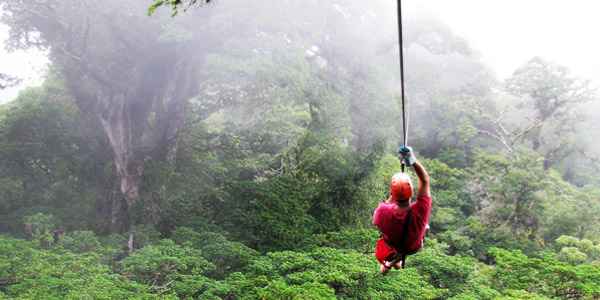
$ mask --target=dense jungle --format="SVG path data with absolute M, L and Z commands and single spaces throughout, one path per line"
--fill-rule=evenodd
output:
M 401 169 L 397 151 L 402 139 L 402 121 L 396 1 L 305 0 L 219 1 L 73 0 L 0 0 L 0 22 L 9 29 L 4 46 L 11 51 L 38 50 L 49 57 L 42 84 L 23 88 L 16 97 L 0 100 L 0 231 L 0 299 L 574 299 L 600 299 L 600 106 L 594 85 L 559 62 L 533 56 L 503 79 L 481 60 L 481 53 L 439 19 L 423 13 L 404 16 L 405 90 L 409 124 L 408 142 L 431 176 L 432 209 L 429 232 L 422 250 L 406 260 L 406 268 L 381 275 L 372 252 L 380 233 L 372 224 L 373 209 L 387 196 L 390 177 Z M 0 69 L 0 90 L 20 84 L 20 78 Z

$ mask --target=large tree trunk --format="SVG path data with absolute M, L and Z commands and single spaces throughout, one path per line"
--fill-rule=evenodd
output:
M 113 161 L 117 176 L 120 181 L 120 190 L 127 202 L 128 207 L 131 207 L 139 197 L 139 186 L 143 172 L 143 159 L 135 157 L 136 153 L 133 148 L 133 141 L 135 137 L 132 136 L 133 130 L 132 126 L 134 122 L 131 118 L 131 114 L 128 110 L 126 100 L 124 96 L 119 95 L 111 100 L 112 105 L 100 114 L 99 118 L 103 129 L 109 141 L 110 146 L 113 151 Z
M 94 117 L 94 122 L 98 122 L 110 148 L 114 178 L 102 183 L 98 187 L 114 186 L 97 200 L 96 211 L 100 220 L 99 228 L 113 232 L 130 231 L 132 207 L 139 201 L 145 161 L 150 160 L 175 161 L 177 135 L 184 123 L 185 103 L 198 91 L 198 72 L 206 52 L 218 43 L 192 35 L 175 39 L 162 33 L 192 29 L 176 23 L 167 31 L 162 20 L 146 17 L 144 12 L 148 5 L 138 1 L 49 0 L 45 1 L 22 1 L 0 0 L 6 6 L 7 18 L 14 22 L 14 28 L 21 27 L 15 39 L 27 46 L 46 46 L 50 50 L 49 57 L 64 77 L 66 84 L 82 114 Z M 107 176 L 101 170 L 97 170 L 97 177 Z M 21 34 L 35 39 L 20 38 Z
M 119 185 L 121 197 L 114 198 L 110 201 L 111 207 L 111 225 L 116 225 L 117 229 L 112 226 L 111 231 L 116 229 L 120 232 L 128 232 L 127 248 L 129 253 L 133 253 L 134 243 L 134 233 L 132 229 L 131 211 L 133 206 L 140 197 L 140 185 L 144 169 L 143 160 L 143 149 L 137 152 L 135 147 L 143 146 L 134 141 L 139 141 L 135 135 L 139 131 L 134 128 L 136 121 L 143 122 L 147 120 L 132 120 L 132 115 L 136 113 L 131 111 L 130 105 L 124 95 L 119 95 L 109 100 L 111 104 L 104 111 L 100 113 L 99 118 L 103 129 L 109 141 L 110 146 L 113 152 L 113 162 Z M 124 203 L 120 200 L 123 199 Z
M 186 102 L 197 92 L 197 81 L 196 66 L 191 62 L 181 61 L 168 66 L 168 73 L 160 75 L 168 78 L 170 74 L 173 78 L 162 86 L 157 86 L 157 82 L 152 82 L 157 75 L 150 73 L 149 78 L 141 78 L 138 86 L 127 93 L 121 93 L 104 98 L 98 103 L 105 103 L 97 112 L 98 119 L 105 134 L 112 152 L 113 164 L 120 194 L 125 203 L 121 205 L 112 200 L 114 209 L 119 212 L 112 214 L 125 219 L 112 223 L 125 224 L 129 227 L 124 231 L 130 231 L 133 224 L 131 219 L 131 210 L 141 197 L 140 190 L 145 168 L 144 163 L 148 160 L 155 160 L 171 162 L 175 161 L 177 138 L 179 132 L 184 124 Z M 147 87 L 153 85 L 155 93 L 149 93 Z M 134 238 L 130 236 L 130 244 Z M 165 70 L 153 70 L 157 71 L 165 72 Z
M 103 163 L 99 165 L 99 168 L 95 169 L 96 190 L 95 219 L 95 225 L 97 232 L 104 234 L 115 233 L 124 233 L 129 229 L 128 218 L 128 212 L 127 203 L 119 188 L 120 182 L 113 164 L 110 175 L 104 173 L 104 169 L 109 162 L 105 160 L 112 158 L 112 154 L 109 153 L 110 149 L 107 144 L 106 147 L 102 147 L 98 150 L 102 152 L 97 155 L 103 159 Z
M 129 230 L 128 210 L 126 201 L 119 190 L 114 188 L 110 188 L 102 189 L 105 191 L 99 193 L 96 200 L 96 227 L 99 232 L 103 234 L 114 233 L 123 233 Z

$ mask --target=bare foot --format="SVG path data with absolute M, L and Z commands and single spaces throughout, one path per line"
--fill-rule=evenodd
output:
M 404 261 L 400 260 L 394 264 L 393 267 L 395 269 L 401 269 L 402 267 L 402 262 Z
M 385 266 L 384 264 L 380 264 L 380 271 L 382 275 L 385 275 L 388 271 L 389 273 L 390 268 Z

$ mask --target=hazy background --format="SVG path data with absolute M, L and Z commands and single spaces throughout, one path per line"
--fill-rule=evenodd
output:
M 372 223 L 373 211 L 389 193 L 389 179 L 402 168 L 396 153 L 403 134 L 398 57 L 396 0 L 217 0 L 171 17 L 177 3 L 167 0 L 148 18 L 149 0 L 0 0 L 1 14 L 0 40 L 13 48 L 30 50 L 0 55 L 0 83 L 13 81 L 10 75 L 22 78 L 22 84 L 0 93 L 0 149 L 0 299 L 130 299 L 334 299 L 600 299 L 600 97 L 592 86 L 600 86 L 596 37 L 598 5 L 591 1 L 404 1 L 408 143 L 431 175 L 432 207 L 426 246 L 408 260 L 407 269 L 382 277 L 371 252 L 380 234 Z
M 492 1 L 462 0 L 446 1 L 442 0 L 408 1 L 403 1 L 405 19 L 418 18 L 425 16 L 438 18 L 451 28 L 453 32 L 467 40 L 470 46 L 481 55 L 481 60 L 494 71 L 499 79 L 505 79 L 518 67 L 534 56 L 539 56 L 570 68 L 574 75 L 592 80 L 594 86 L 600 86 L 600 42 L 596 37 L 600 22 L 597 13 L 600 9 L 600 2 L 580 0 L 567 1 L 563 0 L 534 0 L 522 1 L 514 0 Z M 15 97 L 19 90 L 25 87 L 41 83 L 40 75 L 48 62 L 44 52 L 32 50 L 26 52 L 20 51 L 9 53 L 3 47 L 8 34 L 8 27 L 0 23 L 0 71 L 24 79 L 20 85 L 0 92 L 0 104 L 8 101 Z
M 4 103 L 13 99 L 17 95 L 19 91 L 26 87 L 41 84 L 43 80 L 40 75 L 43 74 L 48 62 L 45 52 L 34 50 L 9 52 L 5 49 L 4 44 L 8 36 L 8 28 L 5 24 L 0 24 L 0 48 L 0 72 L 12 75 L 23 80 L 18 86 L 6 89 L 7 90 L 0 90 L 0 104 Z

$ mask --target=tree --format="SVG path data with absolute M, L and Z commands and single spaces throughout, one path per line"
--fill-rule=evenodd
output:
M 520 157 L 511 156 L 509 161 L 506 156 L 485 154 L 481 153 L 476 157 L 473 167 L 469 170 L 471 175 L 467 184 L 467 188 L 472 197 L 476 199 L 478 214 L 484 222 L 492 228 L 508 231 L 513 237 L 525 241 L 535 241 L 539 239 L 540 221 L 544 208 L 540 192 L 543 187 L 544 180 L 542 167 L 535 154 L 522 153 Z
M 3 106 L 0 116 L 0 182 L 0 230 L 16 233 L 22 231 L 20 219 L 25 215 L 41 211 L 55 215 L 66 226 L 86 226 L 93 223 L 94 198 L 91 191 L 104 189 L 96 185 L 98 178 L 104 178 L 102 171 L 107 159 L 97 153 L 107 149 L 95 142 L 94 134 L 89 134 L 81 116 L 62 86 L 61 80 L 51 73 L 41 87 L 25 89 L 15 100 Z
M 560 161 L 570 153 L 579 151 L 581 145 L 573 141 L 573 137 L 576 130 L 576 124 L 584 120 L 579 112 L 581 104 L 591 101 L 595 98 L 595 92 L 590 86 L 589 82 L 572 76 L 567 68 L 544 60 L 538 57 L 534 57 L 524 65 L 515 71 L 511 77 L 506 80 L 506 90 L 521 98 L 520 108 L 525 112 L 529 110 L 529 120 L 523 128 L 529 128 L 522 131 L 530 143 L 533 150 L 538 151 L 544 156 L 544 168 L 546 169 Z
M 148 10 L 148 14 L 153 14 L 159 7 L 164 6 L 169 6 L 172 11 L 172 15 L 175 16 L 179 11 L 182 6 L 185 11 L 192 6 L 196 5 L 200 5 L 211 2 L 211 0 L 154 0 L 154 1 Z
M 118 1 L 66 1 L 46 0 L 42 1 L 0 1 L 4 11 L 2 21 L 10 26 L 9 46 L 13 48 L 41 47 L 50 49 L 50 58 L 65 78 L 67 86 L 81 112 L 99 124 L 112 151 L 112 159 L 116 181 L 121 197 L 106 197 L 104 207 L 109 207 L 106 218 L 111 220 L 111 230 L 127 230 L 129 226 L 129 213 L 140 197 L 140 186 L 146 160 L 167 160 L 175 151 L 178 130 L 183 126 L 186 101 L 195 95 L 198 88 L 197 64 L 192 54 L 200 51 L 189 40 L 182 42 L 181 36 L 161 35 L 161 22 L 146 19 L 140 12 L 144 4 Z
M 483 122 L 479 109 L 487 111 L 494 109 L 494 105 L 489 96 L 496 81 L 490 71 L 481 61 L 465 40 L 454 34 L 448 26 L 437 20 L 429 18 L 407 24 L 405 36 L 406 71 L 406 83 L 410 129 L 410 143 L 428 157 L 441 158 L 451 166 L 465 166 L 473 153 L 473 149 L 482 144 L 478 130 Z
M 0 73 L 0 90 L 13 86 L 19 83 L 20 81 L 19 79 L 9 75 L 2 73 Z

